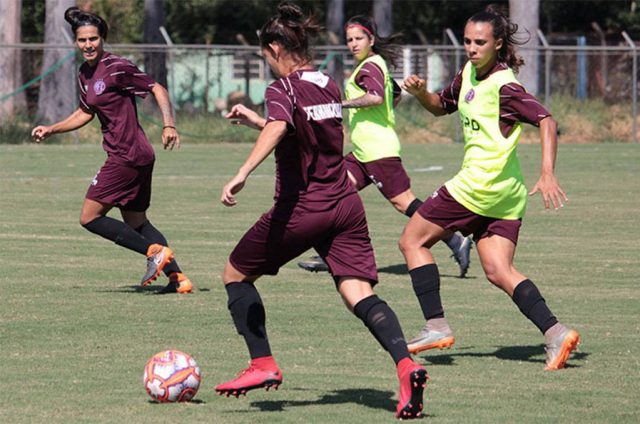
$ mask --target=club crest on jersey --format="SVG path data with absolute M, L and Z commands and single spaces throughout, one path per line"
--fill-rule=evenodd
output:
M 468 103 L 469 103 L 473 100 L 475 96 L 475 92 L 473 88 L 471 88 L 466 94 L 464 98 L 465 102 Z
M 106 87 L 106 85 L 102 78 L 96 81 L 93 86 L 93 89 L 96 95 L 100 95 L 101 94 L 105 91 Z

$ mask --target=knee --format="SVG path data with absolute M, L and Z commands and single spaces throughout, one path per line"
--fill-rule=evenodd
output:
M 97 216 L 89 215 L 90 214 L 81 213 L 80 217 L 79 218 L 79 224 L 83 227 L 85 227 L 91 222 L 98 218 Z

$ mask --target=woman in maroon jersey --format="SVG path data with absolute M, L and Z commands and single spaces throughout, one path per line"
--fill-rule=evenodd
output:
M 227 117 L 261 130 L 253 150 L 238 172 L 222 189 L 221 202 L 227 206 L 237 205 L 236 195 L 244 187 L 248 176 L 275 149 L 276 167 L 275 203 L 240 240 L 227 261 L 222 276 L 228 295 L 228 306 L 238 333 L 244 337 L 251 357 L 250 365 L 237 378 L 217 386 L 215 390 L 221 394 L 238 396 L 254 388 L 278 386 L 282 381 L 282 374 L 272 355 L 265 327 L 265 309 L 255 285 L 256 280 L 263 274 L 276 275 L 280 267 L 313 247 L 328 265 L 337 289 L 348 308 L 360 319 L 395 361 L 400 382 L 400 401 L 397 407 L 397 418 L 413 418 L 421 415 L 423 390 L 427 377 L 425 369 L 410 358 L 401 328 L 394 313 L 388 305 L 374 294 L 373 287 L 377 282 L 376 266 L 362 201 L 348 178 L 343 155 L 342 108 L 339 89 L 333 80 L 313 68 L 308 50 L 309 36 L 317 32 L 320 28 L 296 6 L 283 2 L 278 8 L 278 14 L 265 24 L 259 34 L 262 52 L 273 72 L 279 78 L 268 87 L 265 94 L 267 117 L 263 118 L 241 106 L 234 107 Z
M 71 7 L 65 13 L 65 19 L 70 24 L 75 35 L 75 43 L 85 60 L 80 68 L 78 78 L 80 107 L 65 119 L 50 126 L 38 126 L 32 130 L 32 137 L 39 142 L 54 134 L 73 131 L 87 124 L 97 115 L 101 124 L 103 136 L 103 147 L 107 154 L 107 160 L 93 178 L 86 195 L 80 217 L 80 224 L 88 230 L 127 248 L 147 256 L 147 271 L 140 282 L 146 286 L 163 271 L 169 278 L 169 283 L 160 293 L 188 293 L 192 291 L 192 283 L 181 271 L 165 238 L 148 220 L 146 213 L 150 203 L 152 172 L 155 159 L 154 152 L 138 121 L 135 96 L 145 97 L 149 93 L 153 94 L 161 110 L 163 122 L 162 142 L 165 149 L 179 147 L 180 143 L 166 89 L 157 83 L 128 60 L 105 51 L 104 44 L 108 31 L 107 23 L 99 16 Z M 105 216 L 114 207 L 119 208 L 124 222 Z

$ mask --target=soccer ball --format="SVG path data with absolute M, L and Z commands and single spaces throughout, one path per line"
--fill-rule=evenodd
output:
M 195 360 L 189 355 L 177 350 L 167 350 L 158 353 L 149 359 L 145 367 L 143 379 L 145 389 L 152 399 L 159 402 L 182 402 L 191 400 L 197 392 L 201 381 L 200 369 Z

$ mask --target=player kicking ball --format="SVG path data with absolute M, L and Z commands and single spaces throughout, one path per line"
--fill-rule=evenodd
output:
M 310 37 L 321 29 L 296 6 L 283 1 L 278 7 L 278 14 L 267 21 L 260 32 L 260 43 L 264 57 L 278 79 L 267 88 L 265 95 L 267 119 L 242 106 L 235 106 L 227 116 L 235 122 L 262 130 L 253 149 L 239 171 L 223 188 L 221 198 L 223 205 L 236 206 L 236 196 L 243 188 L 250 174 L 275 150 L 276 166 L 275 205 L 257 221 L 240 240 L 230 255 L 222 275 L 228 297 L 228 307 L 237 330 L 244 338 L 251 358 L 249 367 L 240 372 L 238 377 L 216 386 L 215 390 L 221 395 L 238 396 L 256 388 L 276 388 L 283 382 L 283 375 L 272 354 L 266 331 L 266 313 L 255 283 L 261 275 L 276 275 L 280 267 L 313 247 L 328 265 L 337 289 L 348 309 L 357 316 L 394 360 L 400 385 L 400 399 L 396 409 L 396 417 L 404 419 L 421 417 L 423 408 L 423 393 L 427 378 L 426 370 L 411 359 L 400 325 L 393 310 L 373 292 L 373 287 L 377 282 L 377 271 L 362 201 L 348 178 L 343 157 L 342 109 L 339 89 L 332 79 L 313 68 L 308 48 Z

